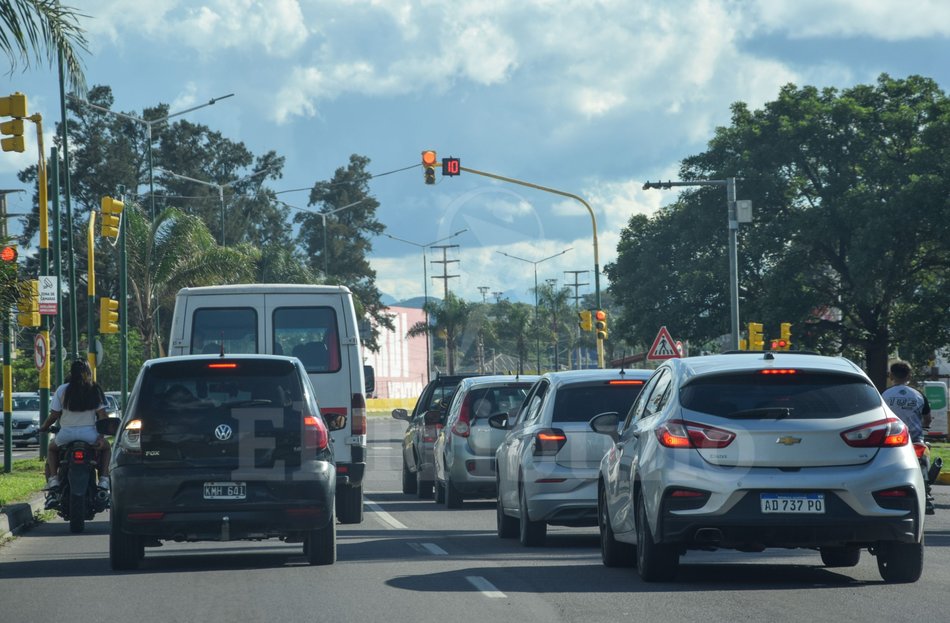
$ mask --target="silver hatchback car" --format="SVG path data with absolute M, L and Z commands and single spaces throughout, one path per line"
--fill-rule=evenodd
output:
M 461 381 L 449 408 L 445 425 L 440 431 L 434 445 L 435 499 L 437 503 L 444 502 L 448 508 L 459 508 L 466 497 L 489 498 L 496 496 L 495 452 L 505 436 L 505 432 L 489 426 L 489 417 L 495 415 L 512 416 L 516 414 L 532 384 L 540 378 L 534 375 L 473 377 Z
M 906 426 L 889 410 L 866 374 L 848 359 L 789 352 L 727 354 L 671 360 L 659 367 L 628 414 L 598 416 L 590 426 L 614 442 L 601 462 L 598 501 L 602 556 L 605 566 L 636 565 L 644 581 L 665 581 L 674 578 L 680 557 L 688 550 L 724 548 L 755 552 L 770 548 L 818 548 L 824 566 L 849 568 L 857 564 L 863 547 L 875 554 L 881 575 L 887 582 L 913 582 L 921 576 L 923 556 L 924 483 Z
M 497 532 L 502 539 L 518 536 L 524 546 L 543 545 L 548 525 L 585 526 L 596 525 L 598 471 L 601 459 L 611 445 L 609 439 L 592 431 L 589 422 L 595 415 L 626 413 L 637 397 L 651 370 L 583 370 L 549 373 L 542 376 L 531 389 L 516 417 L 510 422 L 503 414 L 489 418 L 490 425 L 508 431 L 497 451 Z

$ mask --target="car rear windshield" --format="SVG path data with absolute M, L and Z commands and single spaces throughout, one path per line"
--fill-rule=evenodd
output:
M 622 416 L 626 414 L 642 389 L 643 384 L 610 384 L 606 382 L 599 382 L 595 384 L 574 385 L 560 388 L 556 393 L 552 422 L 585 422 L 599 414 L 607 412 L 616 412 Z
M 473 388 L 470 393 L 470 401 L 473 406 L 472 411 L 476 419 L 493 415 L 502 412 L 512 414 L 520 407 L 532 383 L 523 383 L 494 387 Z
M 291 362 L 278 360 L 248 360 L 205 359 L 198 361 L 179 361 L 150 366 L 143 379 L 137 400 L 139 417 L 153 411 L 165 416 L 179 412 L 193 413 L 198 410 L 215 411 L 236 407 L 265 406 L 288 406 L 303 400 L 303 389 L 297 369 Z
M 772 419 L 776 418 L 817 419 L 839 418 L 867 411 L 881 406 L 881 398 L 875 387 L 860 377 L 819 372 L 797 371 L 791 374 L 764 374 L 758 371 L 753 373 L 731 374 L 697 378 L 680 389 L 680 405 L 687 409 L 734 419 Z

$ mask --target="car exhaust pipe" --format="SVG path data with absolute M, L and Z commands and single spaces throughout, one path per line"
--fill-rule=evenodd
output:
M 928 474 L 928 483 L 933 484 L 937 479 L 940 473 L 943 466 L 943 462 L 941 457 L 936 457 L 933 461 L 929 469 Z
M 100 489 L 96 493 L 96 497 L 98 501 L 102 502 L 106 502 L 110 499 L 110 495 L 109 491 Z
M 700 528 L 695 532 L 694 537 L 695 542 L 702 544 L 713 544 L 722 541 L 723 536 L 720 530 L 715 528 Z

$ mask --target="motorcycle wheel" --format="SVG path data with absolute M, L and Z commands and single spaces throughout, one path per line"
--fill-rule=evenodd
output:
M 85 496 L 71 494 L 69 501 L 69 521 L 71 533 L 83 533 L 85 525 L 86 505 Z

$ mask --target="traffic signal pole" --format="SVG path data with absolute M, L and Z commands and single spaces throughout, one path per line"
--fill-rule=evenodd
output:
M 38 157 L 38 197 L 39 231 L 40 239 L 38 277 L 42 279 L 49 274 L 49 259 L 48 255 L 49 237 L 48 208 L 48 192 L 46 162 L 44 156 L 42 121 L 41 115 L 35 114 L 29 118 L 36 124 Z M 50 347 L 49 316 L 42 313 L 40 331 L 46 351 L 42 367 L 38 368 L 39 380 L 40 410 L 40 421 L 45 422 L 49 414 L 50 392 L 50 370 L 52 351 Z M 45 459 L 47 446 L 45 435 L 40 444 L 40 457 Z
M 97 355 L 96 344 L 96 332 L 95 319 L 96 315 L 95 304 L 95 287 L 94 248 L 95 242 L 94 231 L 96 216 L 96 211 L 90 211 L 87 232 L 88 263 L 87 284 L 87 298 L 88 334 L 87 359 L 91 368 L 93 381 L 96 380 Z

